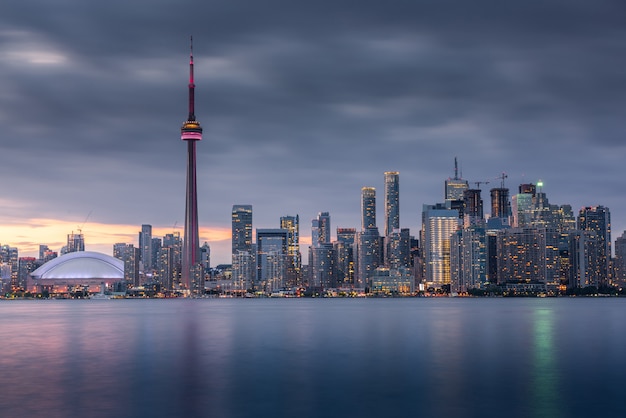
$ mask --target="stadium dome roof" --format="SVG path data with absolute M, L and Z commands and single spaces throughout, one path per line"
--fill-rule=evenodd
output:
M 33 279 L 105 279 L 122 280 L 124 277 L 124 265 L 123 261 L 102 253 L 87 251 L 79 251 L 62 255 L 47 262 L 30 274 Z

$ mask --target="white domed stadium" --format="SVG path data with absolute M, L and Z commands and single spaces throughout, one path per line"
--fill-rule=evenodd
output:
M 98 291 L 103 283 L 108 284 L 124 280 L 124 265 L 123 261 L 105 254 L 91 251 L 79 251 L 65 254 L 49 261 L 31 273 L 30 277 L 32 286 L 36 288 L 38 292 L 45 289 L 51 293 L 64 293 L 76 286 L 88 286 L 91 293 Z

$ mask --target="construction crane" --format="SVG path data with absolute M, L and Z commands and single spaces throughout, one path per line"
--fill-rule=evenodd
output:
M 87 222 L 91 215 L 93 211 L 94 210 L 90 210 L 85 219 L 81 225 L 77 226 L 78 230 L 78 234 L 82 234 L 82 230 L 84 226 Z
M 502 174 L 494 179 L 494 180 L 497 179 L 501 180 L 501 188 L 504 188 L 504 180 L 509 177 L 508 176 L 505 172 L 502 172 Z
M 476 181 L 471 183 L 477 184 L 476 185 L 476 188 L 479 189 L 480 189 L 480 185 L 483 184 L 488 184 L 491 182 L 489 181 Z

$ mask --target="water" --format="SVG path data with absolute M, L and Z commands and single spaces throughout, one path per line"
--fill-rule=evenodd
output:
M 5 417 L 426 417 L 626 417 L 626 299 L 545 299 L 276 299 L 24 301 L 0 301 L 0 416 Z

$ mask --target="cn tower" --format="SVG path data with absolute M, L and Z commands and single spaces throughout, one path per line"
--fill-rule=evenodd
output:
M 190 61 L 190 72 L 188 89 L 189 98 L 188 102 L 189 112 L 187 119 L 183 124 L 181 128 L 181 139 L 187 142 L 188 152 L 186 190 L 186 202 L 184 236 L 182 254 L 182 263 L 181 280 L 183 287 L 191 291 L 197 290 L 194 285 L 194 281 L 196 266 L 200 264 L 199 230 L 198 221 L 196 174 L 196 142 L 202 139 L 202 129 L 198 121 L 196 121 L 194 106 L 194 91 L 195 87 L 194 80 L 193 45 L 191 38 Z

